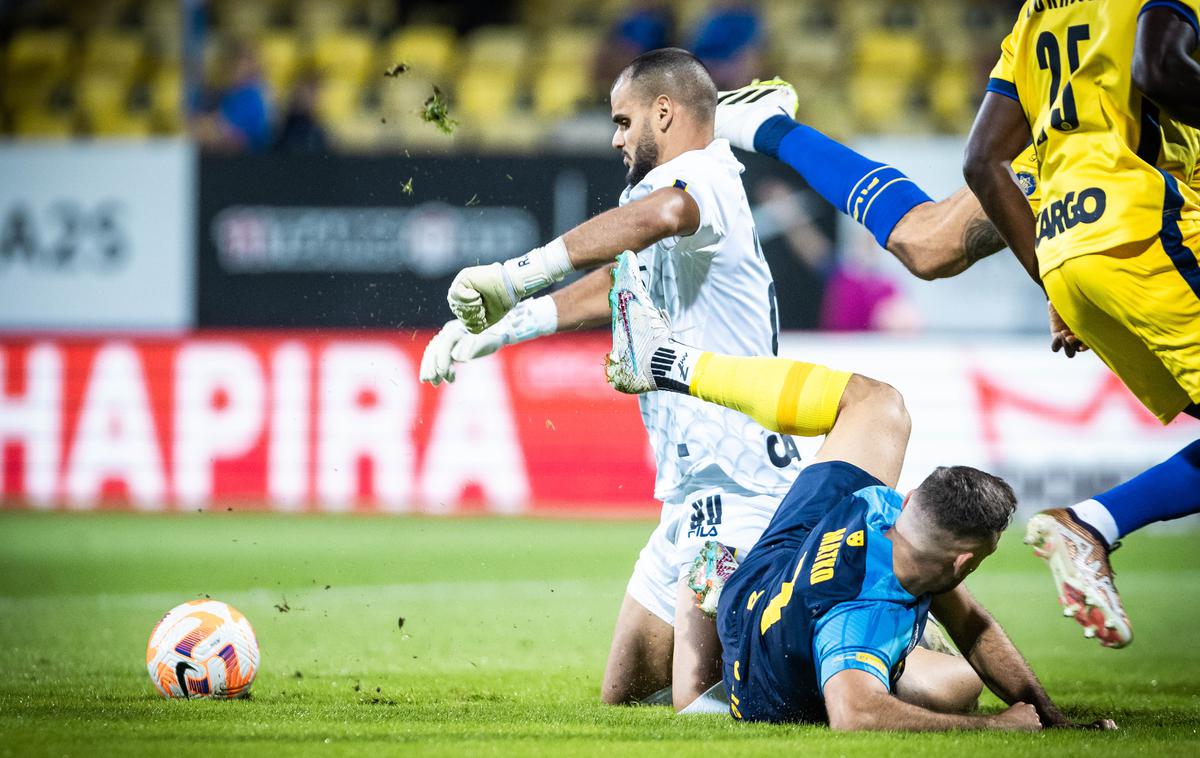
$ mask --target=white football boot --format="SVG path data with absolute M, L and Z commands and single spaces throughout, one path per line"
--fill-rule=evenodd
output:
M 1084 637 L 1098 639 L 1104 647 L 1122 648 L 1132 641 L 1131 625 L 1115 586 L 1113 573 L 1108 556 L 1110 551 L 1093 531 L 1077 519 L 1067 508 L 1046 510 L 1035 515 L 1028 522 L 1024 542 L 1034 547 L 1035 554 L 1044 559 L 1051 570 L 1064 616 L 1073 617 L 1084 629 Z
M 769 118 L 781 115 L 794 119 L 798 108 L 798 95 L 790 83 L 777 78 L 764 81 L 754 80 L 750 85 L 730 91 L 719 92 L 715 117 L 715 136 L 729 141 L 733 146 L 749 151 L 754 151 L 754 136 L 760 126 Z
M 687 575 L 688 586 L 695 594 L 697 608 L 709 618 L 715 618 L 721 593 L 726 582 L 739 564 L 733 552 L 725 546 L 715 541 L 707 541 L 699 554 L 694 560 Z
M 619 256 L 612 274 L 613 284 L 609 294 L 612 323 L 613 348 L 606 358 L 607 381 L 618 391 L 629 394 L 639 394 L 659 389 L 651 367 L 662 360 L 655 358 L 656 351 L 672 344 L 670 327 L 665 314 L 655 307 L 642 280 L 636 254 L 627 250 Z

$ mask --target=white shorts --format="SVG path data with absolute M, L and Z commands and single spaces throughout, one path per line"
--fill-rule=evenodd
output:
M 766 528 L 783 496 L 765 495 L 750 496 L 725 493 L 719 487 L 694 492 L 682 503 L 663 504 L 661 520 L 638 557 L 626 592 L 648 610 L 669 624 L 674 625 L 678 586 L 706 541 L 715 540 L 732 549 L 739 561 L 743 560 Z

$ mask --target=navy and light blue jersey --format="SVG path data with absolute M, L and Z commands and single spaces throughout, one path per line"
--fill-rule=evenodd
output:
M 900 585 L 893 572 L 892 545 L 886 534 L 900 514 L 902 495 L 850 463 L 835 461 L 812 465 L 800 474 L 755 548 L 732 576 L 722 593 L 717 625 L 723 649 L 724 680 L 734 718 L 763 721 L 827 721 L 822 693 L 826 681 L 841 670 L 856 669 L 874 675 L 890 692 L 903 669 L 904 659 L 920 639 L 927 616 L 930 596 L 914 597 Z

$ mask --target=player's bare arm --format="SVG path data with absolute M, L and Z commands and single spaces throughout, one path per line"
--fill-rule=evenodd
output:
M 587 329 L 608 325 L 611 311 L 608 300 L 608 291 L 610 287 L 612 266 L 604 266 L 585 275 L 574 282 L 553 292 L 549 297 L 555 305 L 556 313 L 556 331 L 561 332 Z
M 613 262 L 624 250 L 640 250 L 669 237 L 691 235 L 700 225 L 700 213 L 696 202 L 681 189 L 664 188 L 586 221 L 545 246 L 508 261 L 463 269 L 452 283 L 448 297 L 452 311 L 470 332 L 478 333 L 495 324 L 524 298 L 562 279 L 571 272 Z
M 989 91 L 985 97 L 970 134 L 964 160 L 964 176 L 969 187 L 1001 236 L 1030 276 L 1041 287 L 1041 282 L 1035 248 L 1035 220 L 1028 203 L 1011 178 L 1010 164 L 1029 143 L 1029 127 L 1019 102 Z
M 924 280 L 932 280 L 956 276 L 978 261 L 1005 248 L 1005 243 L 983 210 L 978 200 L 968 188 L 963 187 L 946 199 L 936 202 L 919 204 L 906 213 L 889 235 L 886 247 L 912 274 Z
M 591 272 L 548 296 L 515 303 L 479 333 L 474 333 L 458 317 L 447 323 L 426 348 L 421 367 L 421 380 L 435 384 L 454 380 L 456 364 L 488 355 L 504 346 L 556 332 L 591 328 L 608 323 L 610 316 L 608 293 L 611 283 L 611 265 Z M 699 210 L 694 200 L 680 189 L 664 188 L 626 205 L 603 213 L 579 225 L 559 238 L 570 257 L 572 269 L 588 268 L 613 261 L 626 249 L 638 250 L 667 237 L 694 233 L 699 225 Z M 456 282 L 494 281 L 500 263 L 469 268 L 461 272 Z
M 1030 703 L 1036 710 L 1043 726 L 1065 726 L 1070 724 L 1050 699 L 1026 662 L 994 618 L 961 585 L 951 591 L 935 596 L 931 603 L 931 610 L 942 623 L 947 632 L 990 690 L 1007 703 Z
M 1176 8 L 1161 6 L 1150 8 L 1140 15 L 1139 19 L 1131 74 L 1134 84 L 1148 97 L 1176 119 L 1193 127 L 1200 127 L 1200 63 L 1192 57 L 1200 43 L 1195 18 L 1187 19 Z
M 692 235 L 700 226 L 700 207 L 682 188 L 662 187 L 587 221 L 544 246 L 507 261 L 463 269 L 452 283 L 447 297 L 451 310 L 470 333 L 479 333 L 495 323 L 524 298 L 564 278 L 573 271 L 611 262 L 625 250 L 640 251 L 667 237 Z M 680 77 L 664 79 L 651 77 L 635 82 L 628 71 L 619 76 L 610 93 L 614 133 L 611 147 L 621 152 L 630 188 L 640 183 L 650 171 L 688 151 L 704 149 L 713 139 L 712 107 L 710 81 L 679 85 Z
M 935 614 L 960 650 L 991 691 L 1007 704 L 1028 704 L 1035 708 L 1042 726 L 1062 728 L 1090 728 L 1108 730 L 1117 728 L 1113 720 L 1103 719 L 1085 725 L 1072 722 L 1054 704 L 1029 665 L 1000 625 L 964 586 L 960 585 L 950 591 L 934 596 L 931 602 L 931 612 Z
M 1010 164 L 1028 144 L 1029 127 L 1024 113 L 1018 101 L 994 92 L 987 92 L 970 134 L 964 160 L 964 173 L 967 183 L 996 229 L 1035 283 L 1042 287 L 1035 245 L 1036 233 L 1034 216 L 1024 195 L 1012 179 Z M 1053 351 L 1064 349 L 1068 358 L 1086 348 L 1059 316 L 1052 305 L 1047 305 Z
M 834 675 L 825 683 L 824 696 L 831 729 L 838 731 L 934 731 L 995 729 L 1017 731 L 1036 731 L 1042 728 L 1036 709 L 1032 705 L 1017 702 L 1000 714 L 985 716 L 940 713 L 906 703 L 888 692 L 885 686 L 875 676 L 859 670 L 845 670 Z
M 693 234 L 700 226 L 700 213 L 696 202 L 682 189 L 664 188 L 652 192 L 645 197 L 605 212 L 568 231 L 563 237 L 572 265 L 576 269 L 586 269 L 597 265 L 614 262 L 620 253 L 626 250 L 640 251 L 659 241 L 674 236 L 687 236 Z

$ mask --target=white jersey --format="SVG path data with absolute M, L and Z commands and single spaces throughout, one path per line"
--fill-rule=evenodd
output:
M 638 252 L 638 260 L 653 302 L 668 313 L 675 338 L 699 349 L 733 355 L 775 355 L 778 348 L 778 322 L 773 280 L 760 246 L 740 175 L 744 169 L 724 139 L 715 140 L 702 150 L 689 151 L 651 170 L 642 181 L 622 193 L 621 206 L 666 186 L 684 189 L 695 201 L 700 211 L 700 228 L 691 236 L 666 238 Z M 639 396 L 640 408 L 656 460 L 655 498 L 667 503 L 679 502 L 698 489 L 717 487 L 749 495 L 783 495 L 799 471 L 799 453 L 791 438 L 765 429 L 744 414 L 679 393 L 653 392 Z

